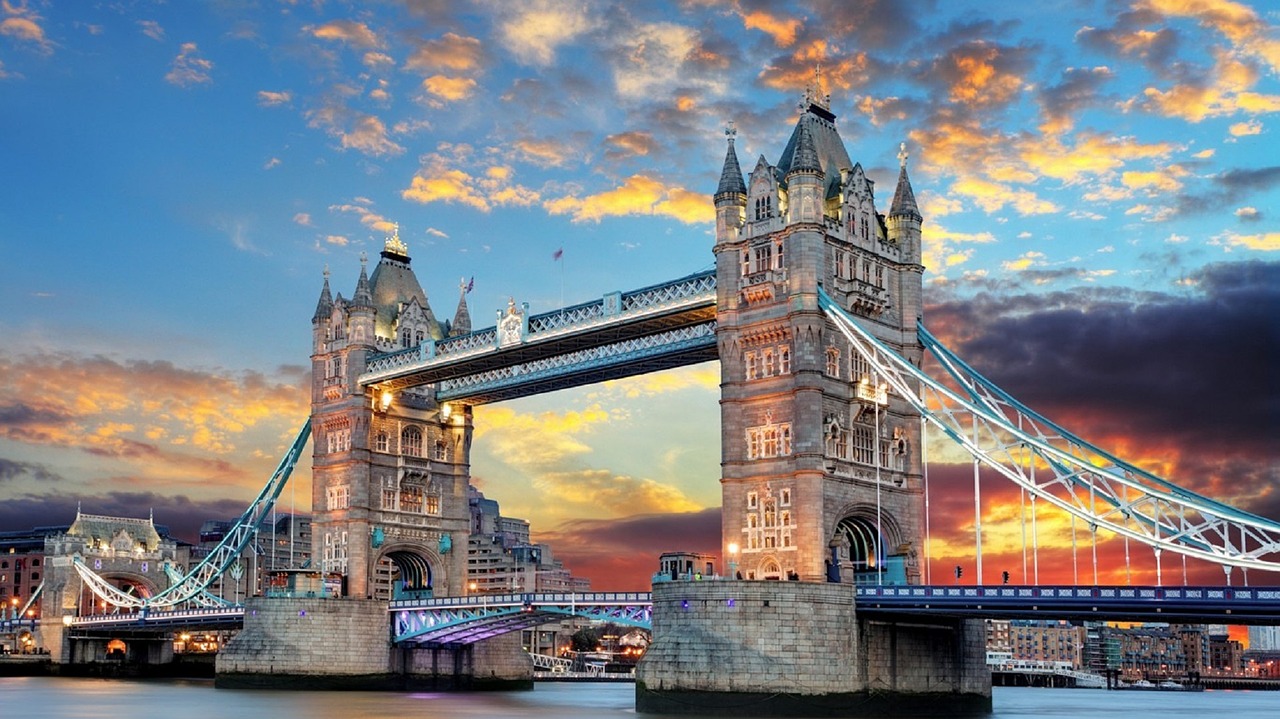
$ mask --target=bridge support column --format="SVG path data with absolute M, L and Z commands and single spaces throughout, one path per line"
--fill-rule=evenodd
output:
M 850 584 L 729 580 L 661 583 L 653 585 L 653 642 L 637 671 L 636 710 L 645 713 L 750 716 L 926 716 L 969 715 L 991 711 L 990 683 L 980 622 L 860 621 L 856 616 Z
M 533 665 L 528 653 L 523 649 L 520 633 L 514 632 L 472 644 L 446 647 L 424 646 L 407 646 L 399 649 L 406 689 L 422 691 L 439 690 L 524 690 L 533 688 Z
M 317 689 L 400 689 L 400 678 L 392 671 L 390 659 L 389 622 L 386 602 L 374 600 L 254 597 L 246 601 L 243 629 L 219 651 L 216 662 L 215 686 L 222 688 Z

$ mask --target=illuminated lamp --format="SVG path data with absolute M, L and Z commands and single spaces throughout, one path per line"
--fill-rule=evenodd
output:
M 381 393 L 379 400 L 380 406 L 382 411 L 387 411 L 392 403 L 393 397 L 392 392 L 384 390 Z
M 450 404 L 445 403 L 440 406 L 440 411 L 442 419 L 448 421 L 452 413 L 452 408 Z

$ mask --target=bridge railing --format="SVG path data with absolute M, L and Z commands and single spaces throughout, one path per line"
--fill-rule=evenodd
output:
M 651 594 L 647 592 L 600 592 L 578 593 L 540 593 L 477 594 L 455 597 L 444 597 L 428 599 L 412 599 L 396 600 L 389 603 L 389 611 L 412 609 L 443 609 L 465 607 L 481 607 L 522 606 L 528 604 L 553 604 L 576 603 L 587 605 L 615 605 L 624 606 L 651 602 Z

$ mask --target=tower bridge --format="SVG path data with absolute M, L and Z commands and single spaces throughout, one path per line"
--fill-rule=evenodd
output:
M 566 613 L 615 611 L 630 621 L 651 620 L 656 639 L 638 673 L 637 707 L 648 712 L 702 711 L 759 699 L 761 711 L 785 711 L 786 696 L 840 714 L 875 698 L 887 710 L 944 704 L 958 712 L 990 709 L 990 684 L 978 615 L 1062 610 L 1097 617 L 1118 613 L 1190 616 L 1243 609 L 1243 616 L 1274 617 L 1277 598 L 1240 592 L 1198 597 L 1158 587 L 1148 596 L 1097 585 L 1077 588 L 984 588 L 980 514 L 975 514 L 977 587 L 940 587 L 929 577 L 925 427 L 961 446 L 979 464 L 1083 522 L 1151 547 L 1158 565 L 1164 552 L 1235 568 L 1280 569 L 1280 524 L 1182 489 L 1080 439 L 1025 406 L 958 359 L 924 328 L 920 214 L 902 150 L 896 184 L 885 212 L 878 209 L 874 183 L 849 156 L 828 105 L 810 97 L 776 163 L 761 156 L 744 178 L 731 131 L 715 194 L 714 270 L 536 315 L 512 298 L 491 327 L 473 332 L 464 284 L 452 322 L 437 320 L 397 233 L 388 239 L 371 276 L 363 259 L 353 296 L 333 295 L 327 272 L 312 321 L 311 416 L 286 460 L 240 524 L 260 523 L 310 434 L 312 441 L 313 553 L 318 570 L 342 577 L 344 600 L 252 599 L 242 632 L 219 659 L 220 675 L 334 676 L 373 685 L 390 675 L 438 677 L 447 672 L 498 681 L 518 676 L 523 667 L 506 664 L 503 632 Z M 465 583 L 473 406 L 712 359 L 720 364 L 722 556 L 734 557 L 731 580 L 657 583 L 645 600 L 515 594 L 502 598 L 469 595 Z M 273 636 L 311 637 L 337 631 L 361 635 L 365 658 L 331 667 L 311 656 L 269 656 Z M 216 558 L 168 596 L 195 601 L 230 554 L 217 551 Z M 94 592 L 126 602 L 99 583 Z

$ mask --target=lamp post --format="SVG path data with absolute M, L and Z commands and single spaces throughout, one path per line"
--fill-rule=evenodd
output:
M 737 578 L 737 557 L 739 549 L 739 545 L 736 543 L 728 543 L 727 548 L 729 555 L 728 570 L 729 576 L 732 580 Z

